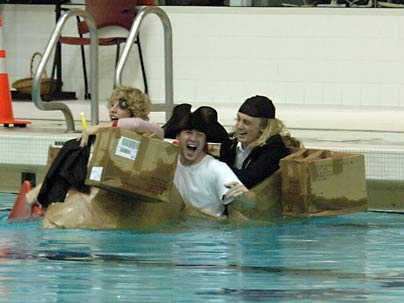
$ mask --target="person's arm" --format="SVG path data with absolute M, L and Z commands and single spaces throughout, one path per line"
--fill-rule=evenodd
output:
M 217 161 L 215 165 L 218 165 L 211 171 L 215 173 L 216 191 L 218 196 L 220 200 L 223 204 L 228 204 L 232 202 L 234 198 L 248 192 L 248 190 L 237 177 L 227 164 Z
M 231 200 L 235 198 L 248 192 L 248 189 L 240 182 L 235 181 L 231 182 L 224 184 L 227 189 L 228 187 L 228 189 L 224 194 L 224 199 L 227 200 Z
M 162 128 L 158 125 L 149 121 L 144 120 L 140 118 L 123 118 L 118 120 L 118 124 L 117 125 L 118 127 L 135 131 L 141 134 L 146 133 L 151 133 L 162 139 L 164 138 L 164 132 Z
M 151 133 L 162 139 L 164 136 L 164 132 L 162 128 L 156 124 L 148 121 L 146 121 L 140 118 L 121 118 L 121 119 L 109 123 L 105 123 L 93 126 L 88 127 L 87 129 L 83 130 L 82 134 L 80 138 L 80 146 L 83 147 L 87 145 L 89 136 L 94 135 L 101 129 L 105 128 L 114 127 L 118 127 L 135 131 L 141 134 L 146 133 Z

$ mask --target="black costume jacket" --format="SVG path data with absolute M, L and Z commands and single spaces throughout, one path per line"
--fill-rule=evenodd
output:
M 284 144 L 280 135 L 274 135 L 269 138 L 264 145 L 255 147 L 250 153 L 243 163 L 241 170 L 234 167 L 237 147 L 237 140 L 231 140 L 229 145 L 221 147 L 220 160 L 227 163 L 235 173 L 243 184 L 249 189 L 273 174 L 275 171 L 279 169 L 279 161 L 290 153 L 288 148 Z
M 80 147 L 80 141 L 73 139 L 65 142 L 63 146 L 52 163 L 45 177 L 37 198 L 38 202 L 44 207 L 46 207 L 53 202 L 64 202 L 67 193 L 70 188 L 74 188 L 81 192 L 88 193 L 90 188 L 84 184 L 87 173 L 87 163 L 89 158 L 91 145 L 96 137 L 94 136 L 90 136 L 88 145 L 84 147 Z

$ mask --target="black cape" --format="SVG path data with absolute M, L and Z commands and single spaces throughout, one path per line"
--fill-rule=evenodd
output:
M 64 202 L 67 192 L 70 188 L 74 188 L 81 192 L 89 193 L 90 187 L 84 184 L 87 173 L 87 163 L 89 158 L 91 145 L 94 140 L 94 135 L 89 140 L 88 146 L 80 147 L 80 141 L 73 139 L 65 142 L 49 169 L 45 177 L 37 198 L 38 202 L 45 208 L 52 202 Z

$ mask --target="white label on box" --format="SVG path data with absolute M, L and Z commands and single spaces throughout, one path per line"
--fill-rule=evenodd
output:
M 139 144 L 140 146 L 140 141 L 125 137 L 121 137 L 118 142 L 115 154 L 132 160 L 135 160 L 138 152 Z
M 101 181 L 102 174 L 103 170 L 103 167 L 94 166 L 93 168 L 92 166 L 91 172 L 89 178 L 91 180 L 97 181 Z

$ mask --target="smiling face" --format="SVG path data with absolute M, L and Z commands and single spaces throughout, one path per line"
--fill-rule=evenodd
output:
M 206 142 L 206 135 L 202 132 L 194 130 L 184 130 L 178 135 L 177 139 L 179 140 L 180 148 L 180 158 L 181 164 L 187 166 L 195 164 L 202 160 L 206 154 L 205 150 Z
M 119 100 L 118 100 L 115 102 L 110 104 L 109 110 L 109 114 L 111 121 L 118 120 L 118 119 L 131 117 L 132 115 L 128 108 L 125 106 L 123 106 L 124 102 L 122 102 Z
M 260 137 L 265 127 L 262 122 L 262 118 L 254 117 L 239 112 L 237 113 L 236 122 L 234 128 L 236 139 L 241 143 L 244 148 L 248 147 L 248 146 Z
M 121 118 L 134 117 L 140 118 L 144 120 L 148 120 L 148 115 L 150 112 L 151 103 L 147 95 L 140 90 L 139 89 L 125 86 L 118 86 L 113 90 L 109 99 L 108 98 L 107 106 L 111 120 L 116 120 Z

